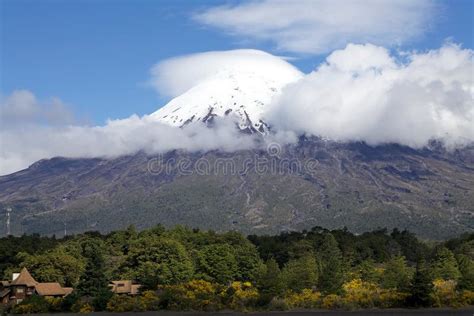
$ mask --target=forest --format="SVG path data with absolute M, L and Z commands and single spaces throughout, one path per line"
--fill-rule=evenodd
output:
M 35 235 L 12 236 L 0 238 L 0 280 L 7 280 L 24 266 L 38 282 L 58 282 L 63 286 L 74 287 L 74 292 L 63 298 L 47 298 L 33 295 L 17 305 L 0 307 L 3 311 L 12 313 L 113 311 L 196 310 L 208 311 L 225 310 L 243 311 L 309 309 L 346 309 L 418 307 L 458 307 L 474 305 L 474 234 L 467 234 L 442 242 L 422 241 L 408 231 L 382 229 L 357 235 L 345 229 L 329 230 L 319 227 L 300 232 L 287 232 L 272 236 L 243 235 L 237 232 L 222 232 L 206 231 L 179 226 L 168 228 L 159 225 L 139 232 L 132 225 L 126 229 L 105 234 L 91 232 L 60 238 Z M 139 295 L 132 296 L 113 294 L 107 286 L 111 280 L 133 280 L 142 285 Z

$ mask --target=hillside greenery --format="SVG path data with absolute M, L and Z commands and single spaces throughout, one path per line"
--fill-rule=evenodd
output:
M 330 230 L 316 227 L 308 231 L 283 233 L 273 236 L 245 236 L 237 232 L 219 233 L 177 226 L 171 229 L 158 226 L 138 232 L 133 226 L 104 235 L 97 232 L 89 232 L 60 239 L 35 235 L 11 236 L 0 239 L 0 274 L 7 280 L 22 267 L 26 267 L 39 282 L 58 282 L 65 286 L 74 287 L 75 291 L 64 299 L 33 297 L 11 308 L 13 313 L 69 311 L 81 312 L 107 310 L 111 311 L 176 310 L 214 310 L 229 309 L 242 311 L 329 308 L 355 309 L 359 308 L 424 307 L 456 307 L 474 304 L 474 234 L 467 234 L 444 242 L 430 243 L 421 241 L 408 231 L 380 230 L 354 235 L 346 229 Z M 107 286 L 109 280 L 133 279 L 143 285 L 141 294 L 133 297 L 112 295 Z

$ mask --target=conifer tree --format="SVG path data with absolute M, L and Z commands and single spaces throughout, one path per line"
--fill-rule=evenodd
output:
M 458 266 L 457 262 L 453 253 L 448 249 L 444 247 L 441 247 L 436 250 L 435 259 L 432 266 L 432 270 L 433 278 L 436 279 L 453 280 L 457 281 L 461 275 Z
M 426 266 L 424 260 L 420 260 L 417 264 L 415 273 L 410 290 L 410 295 L 407 302 L 410 306 L 421 307 L 426 307 L 430 306 L 432 302 L 431 295 L 433 288 L 432 278 L 430 274 L 429 270 Z
M 474 260 L 463 254 L 461 254 L 457 256 L 457 258 L 458 264 L 461 275 L 461 276 L 458 282 L 458 288 L 463 290 L 467 290 L 474 291 Z
M 92 239 L 87 239 L 82 245 L 82 255 L 87 260 L 85 270 L 80 279 L 77 289 L 78 293 L 82 296 L 89 297 L 93 299 L 92 303 L 96 311 L 105 310 L 107 302 L 110 298 L 112 294 L 108 286 L 108 280 L 106 274 L 106 269 L 104 256 L 98 240 Z
M 358 270 L 361 280 L 368 282 L 376 283 L 378 280 L 378 273 L 377 273 L 374 261 L 371 259 L 367 259 L 369 260 L 365 260 L 358 266 Z
M 291 260 L 285 265 L 282 271 L 282 278 L 286 288 L 290 289 L 297 292 L 306 289 L 310 289 L 315 286 L 316 286 L 318 278 L 318 266 L 315 258 L 313 254 L 308 254 L 300 258 Z
M 382 277 L 381 283 L 384 288 L 393 288 L 404 291 L 409 289 L 409 287 L 411 276 L 411 272 L 409 268 L 406 263 L 406 260 L 404 256 L 398 256 L 389 260 L 386 265 Z
M 283 286 L 281 276 L 281 272 L 279 268 L 278 263 L 271 257 L 265 264 L 265 266 L 258 280 L 258 287 L 262 293 L 267 294 L 273 297 L 280 294 L 283 290 Z
M 337 293 L 341 288 L 344 276 L 343 271 L 342 255 L 337 242 L 333 235 L 330 233 L 326 233 L 323 238 L 322 242 L 318 248 L 320 261 L 320 273 L 318 286 L 324 293 Z

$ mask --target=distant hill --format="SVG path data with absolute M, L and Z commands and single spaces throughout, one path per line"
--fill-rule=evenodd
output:
M 112 159 L 76 159 L 56 158 L 38 161 L 27 169 L 0 178 L 0 208 L 12 207 L 11 229 L 14 234 L 34 233 L 63 235 L 65 228 L 68 233 L 96 230 L 105 232 L 134 224 L 139 228 L 149 227 L 158 223 L 169 225 L 181 224 L 221 231 L 232 230 L 259 234 L 302 229 L 318 226 L 329 228 L 347 227 L 353 232 L 362 232 L 381 227 L 407 229 L 424 238 L 441 239 L 474 231 L 474 147 L 449 152 L 433 143 L 429 149 L 417 150 L 397 145 L 369 146 L 364 143 L 340 143 L 314 138 L 301 138 L 297 144 L 272 151 L 246 150 L 229 153 L 215 151 L 200 153 L 170 152 L 159 159 L 168 162 L 166 171 L 157 162 L 158 157 L 143 153 Z M 1 225 L 0 235 L 5 235 L 5 225 Z M 0 220 L 4 223 L 4 213 L 0 213 Z

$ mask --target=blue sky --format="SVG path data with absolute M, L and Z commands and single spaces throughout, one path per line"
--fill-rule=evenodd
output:
M 313 53 L 280 47 L 267 38 L 246 36 L 245 32 L 231 35 L 226 27 L 216 27 L 214 22 L 203 23 L 192 18 L 193 14 L 221 4 L 230 3 L 234 5 L 245 4 L 241 2 L 203 1 L 100 0 L 96 1 L 86 0 L 55 1 L 51 0 L 1 0 L 1 94 L 8 95 L 17 88 L 31 90 L 38 98 L 58 97 L 72 108 L 76 115 L 87 120 L 92 124 L 101 124 L 108 118 L 125 118 L 134 113 L 141 115 L 152 112 L 167 101 L 148 85 L 150 67 L 158 62 L 174 56 L 199 52 L 240 48 L 255 48 L 267 51 L 273 54 L 295 57 L 289 61 L 305 72 L 311 71 L 327 56 L 328 52 L 317 51 Z M 436 9 L 421 35 L 393 46 L 391 50 L 422 50 L 439 48 L 447 39 L 473 49 L 473 31 L 474 1 L 466 0 L 436 2 Z

